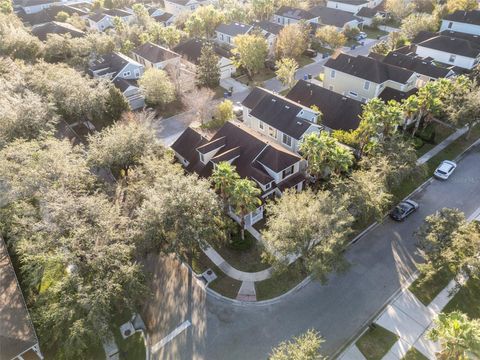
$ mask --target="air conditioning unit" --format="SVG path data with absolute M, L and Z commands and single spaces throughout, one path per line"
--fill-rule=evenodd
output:
M 131 321 L 128 321 L 120 326 L 120 331 L 123 338 L 125 339 L 129 337 L 134 334 L 136 330 L 135 329 Z

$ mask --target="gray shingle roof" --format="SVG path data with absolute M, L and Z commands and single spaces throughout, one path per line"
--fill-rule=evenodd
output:
M 465 11 L 461 10 L 458 10 L 453 13 L 447 15 L 443 18 L 446 20 L 464 23 L 476 25 L 480 25 L 480 10 Z
M 289 92 L 286 97 L 305 106 L 310 107 L 314 105 L 318 107 L 322 113 L 321 124 L 333 130 L 353 130 L 357 128 L 360 121 L 359 116 L 361 115 L 363 103 L 359 101 L 346 97 L 342 95 L 306 81 L 300 79 L 296 84 Z
M 308 20 L 313 19 L 317 17 L 308 11 L 302 9 L 285 6 L 283 6 L 275 12 L 275 15 L 281 16 L 297 20 Z
M 331 58 L 326 62 L 325 66 L 360 78 L 380 84 L 388 80 L 391 80 L 403 84 L 407 82 L 414 73 L 412 71 L 393 66 L 371 58 L 363 56 L 355 57 L 342 53 L 335 58 Z
M 268 21 L 260 21 L 255 23 L 255 26 L 269 33 L 276 35 L 280 34 L 279 33 L 283 28 L 283 26 L 279 24 Z
M 148 42 L 141 45 L 132 51 L 132 52 L 149 61 L 155 64 L 161 62 L 178 57 L 181 56 L 180 55 L 166 48 L 156 44 L 150 43 L 152 42 Z
M 398 66 L 432 78 L 442 78 L 447 76 L 450 72 L 450 70 L 445 68 L 434 65 L 431 61 L 427 61 L 424 59 L 395 52 L 390 52 L 382 61 L 388 64 Z
M 417 42 L 417 46 L 420 46 L 441 51 L 449 53 L 463 56 L 473 58 L 477 57 L 480 53 L 480 45 L 470 41 L 464 39 L 441 35 L 436 36 L 418 43 Z
M 216 29 L 216 31 L 225 34 L 229 35 L 233 37 L 238 35 L 242 35 L 248 33 L 252 27 L 253 26 L 237 22 L 233 22 L 235 23 L 224 24 L 220 24 Z
M 201 50 L 205 41 L 200 39 L 190 39 L 176 46 L 173 50 L 178 53 L 187 58 L 191 62 L 196 64 L 201 55 Z M 221 47 L 214 43 L 213 43 L 214 50 L 218 56 L 227 58 L 231 58 L 231 52 Z
M 309 10 L 314 15 L 319 17 L 319 22 L 324 25 L 330 25 L 338 27 L 344 27 L 345 24 L 349 22 L 354 21 L 362 22 L 363 20 L 360 18 L 355 16 L 351 13 L 346 11 L 326 7 L 322 6 L 316 6 Z
M 42 41 L 47 40 L 47 34 L 57 34 L 61 35 L 66 34 L 70 34 L 74 38 L 81 37 L 85 36 L 85 33 L 79 29 L 76 28 L 70 24 L 54 21 L 32 27 L 32 34 L 38 37 Z
M 368 3 L 368 1 L 366 0 L 330 0 L 330 1 L 342 3 L 352 5 L 360 5 Z

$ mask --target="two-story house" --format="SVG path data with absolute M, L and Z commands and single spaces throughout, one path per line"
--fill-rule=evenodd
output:
M 479 35 L 474 35 L 447 30 L 439 33 L 422 32 L 411 42 L 415 44 L 414 48 L 415 52 L 418 56 L 431 58 L 437 62 L 444 64 L 469 70 L 476 66 L 480 61 L 480 39 Z
M 234 38 L 239 35 L 243 35 L 247 34 L 252 30 L 253 26 L 237 22 L 227 24 L 221 24 L 215 29 L 216 37 L 216 41 L 220 44 L 225 44 L 230 46 L 234 46 Z
M 88 16 L 88 25 L 91 30 L 102 32 L 110 28 L 114 27 L 114 18 L 118 18 L 126 23 L 130 23 L 135 20 L 135 15 L 124 10 L 118 9 L 103 9 Z
M 143 65 L 147 68 L 165 69 L 168 65 L 175 66 L 179 66 L 180 64 L 181 57 L 179 54 L 159 45 L 150 42 L 146 42 L 138 47 L 132 51 L 132 58 L 139 63 Z
M 382 60 L 382 62 L 399 67 L 410 70 L 418 74 L 417 87 L 423 87 L 427 82 L 442 78 L 449 78 L 455 75 L 455 72 L 451 69 L 435 65 L 431 59 L 419 57 L 414 54 L 405 54 L 393 51 L 386 55 Z
M 76 3 L 71 5 L 67 4 L 55 4 L 45 9 L 43 9 L 37 12 L 28 14 L 23 11 L 19 11 L 17 14 L 22 20 L 25 23 L 27 23 L 31 26 L 39 25 L 54 21 L 56 21 L 56 17 L 59 12 L 64 12 L 71 16 L 71 15 L 76 14 L 81 18 L 86 19 L 90 12 L 89 7 L 92 6 L 88 3 Z
M 287 94 L 285 97 L 303 106 L 310 108 L 315 107 L 319 109 L 320 113 L 317 121 L 326 131 L 341 130 L 348 131 L 356 129 L 360 122 L 360 116 L 362 112 L 363 103 L 324 88 L 323 87 L 304 80 L 299 80 L 293 88 Z
M 200 6 L 207 5 L 210 3 L 210 0 L 164 0 L 165 11 L 172 14 L 176 16 L 182 13 L 187 13 L 193 11 Z
M 339 31 L 343 31 L 347 28 L 361 28 L 363 21 L 361 18 L 355 16 L 351 13 L 343 10 L 337 9 L 321 6 L 315 6 L 308 11 L 313 14 L 317 17 L 317 24 L 324 26 L 335 26 Z
M 176 46 L 173 51 L 181 55 L 187 61 L 189 66 L 194 68 L 198 64 L 201 53 L 202 48 L 206 41 L 201 39 L 192 38 Z M 215 52 L 219 59 L 218 63 L 220 70 L 221 79 L 229 78 L 236 70 L 232 60 L 232 54 L 227 50 L 214 43 L 213 46 Z
M 474 10 L 468 11 L 458 10 L 454 12 L 445 16 L 442 20 L 440 31 L 449 30 L 476 35 L 480 35 L 480 10 Z
M 377 97 L 387 88 L 400 92 L 405 93 L 415 89 L 418 75 L 412 71 L 388 64 L 373 58 L 362 56 L 356 57 L 342 53 L 337 56 L 331 58 L 324 64 L 324 87 L 328 89 L 360 101 L 365 102 L 370 99 Z
M 257 87 L 242 101 L 243 113 L 243 121 L 245 125 L 269 138 L 285 148 L 296 153 L 298 152 L 302 140 L 307 134 L 320 131 L 322 127 L 318 122 L 319 112 L 308 107 L 295 102 L 280 95 L 259 87 Z
M 254 211 L 246 216 L 245 222 L 248 227 L 263 219 L 264 205 L 266 199 L 276 196 L 280 196 L 285 189 L 293 188 L 299 191 L 303 189 L 305 180 L 304 170 L 306 165 L 304 160 L 299 156 L 283 148 L 264 136 L 253 131 L 244 125 L 239 123 L 226 122 L 209 140 L 191 128 L 187 128 L 171 146 L 178 160 L 188 172 L 196 173 L 202 177 L 208 178 L 217 165 L 221 162 L 227 162 L 234 166 L 240 177 L 252 180 L 257 184 L 261 191 L 260 197 L 262 204 Z M 229 214 L 238 222 L 239 218 L 232 210 Z
M 1 321 L 0 332 L 0 359 L 11 360 L 40 360 L 44 359 L 39 347 L 39 342 L 32 322 L 13 266 L 5 242 L 0 235 L 0 317 Z
M 358 13 L 363 7 L 374 7 L 379 4 L 374 5 L 370 2 L 367 0 L 328 0 L 327 3 L 327 7 L 340 10 L 346 11 L 351 13 L 354 14 Z M 376 1 L 380 2 L 380 0 Z
M 318 17 L 306 10 L 285 6 L 280 7 L 274 14 L 274 22 L 281 25 L 287 25 L 297 23 L 303 21 L 308 23 L 317 21 L 317 18 Z
M 79 29 L 68 23 L 54 21 L 43 24 L 32 26 L 32 34 L 38 37 L 42 41 L 46 41 L 49 34 L 55 34 L 62 35 L 69 34 L 72 38 L 76 38 L 85 36 L 85 32 L 84 32 Z
M 273 55 L 275 51 L 276 41 L 278 35 L 283 28 L 283 26 L 277 23 L 272 22 L 268 21 L 258 21 L 254 23 L 255 30 L 256 28 L 264 37 L 266 39 L 269 51 L 269 54 Z
M 18 3 L 18 7 L 16 3 L 16 8 L 18 8 L 25 14 L 34 14 L 54 6 L 65 5 L 75 3 L 80 1 L 77 0 L 24 0 Z M 90 0 L 86 0 L 84 1 L 90 3 Z
M 144 71 L 144 66 L 132 59 L 118 52 L 114 52 L 109 54 L 104 55 L 91 63 L 87 72 L 94 78 L 103 78 L 111 80 L 116 87 L 121 91 L 128 101 L 133 110 L 141 108 L 144 106 L 144 99 L 138 86 L 137 81 L 140 78 Z

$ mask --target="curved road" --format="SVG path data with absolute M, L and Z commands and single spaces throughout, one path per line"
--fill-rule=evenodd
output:
M 419 210 L 403 223 L 396 223 L 388 219 L 370 231 L 355 244 L 350 247 L 346 255 L 352 266 L 346 273 L 333 276 L 327 285 L 323 286 L 313 281 L 297 292 L 292 294 L 276 304 L 260 306 L 256 305 L 239 306 L 224 302 L 199 290 L 199 285 L 185 274 L 185 283 L 190 285 L 187 291 L 173 295 L 169 311 L 175 312 L 180 308 L 184 309 L 181 321 L 188 320 L 193 324 L 153 355 L 154 359 L 177 359 L 240 360 L 265 359 L 271 348 L 280 342 L 311 328 L 317 329 L 326 340 L 322 348 L 325 354 L 333 354 L 360 331 L 382 308 L 415 271 L 414 261 L 419 259 L 416 253 L 414 234 L 426 216 L 443 207 L 459 208 L 469 216 L 480 207 L 480 152 L 478 146 L 464 157 L 453 176 L 446 182 L 434 181 L 412 197 L 420 206 Z

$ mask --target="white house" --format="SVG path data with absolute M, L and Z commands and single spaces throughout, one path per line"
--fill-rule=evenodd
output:
M 464 11 L 458 10 L 453 13 L 446 15 L 442 20 L 440 31 L 449 30 L 470 34 L 475 35 L 480 35 L 480 10 Z
M 392 89 L 396 92 L 407 94 L 412 90 L 416 89 L 416 85 L 418 76 L 415 72 L 379 61 L 370 57 L 360 56 L 355 57 L 341 52 L 337 57 L 330 58 L 324 65 L 324 87 L 330 90 L 363 102 L 379 96 L 387 89 Z
M 132 51 L 132 58 L 139 63 L 143 65 L 147 68 L 152 68 L 163 69 L 169 65 L 174 66 L 179 66 L 180 64 L 181 56 L 178 54 L 166 48 L 159 45 L 148 42 L 141 45 Z
M 249 25 L 238 22 L 226 24 L 221 24 L 215 29 L 216 37 L 216 41 L 221 44 L 226 44 L 232 46 L 235 37 L 239 35 L 244 35 L 249 33 L 253 27 L 252 25 Z
M 135 18 L 134 14 L 128 12 L 120 9 L 102 9 L 102 10 L 92 14 L 87 18 L 90 29 L 101 32 L 105 31 L 105 30 L 114 26 L 114 18 L 119 18 L 126 23 L 131 23 Z
M 118 52 L 114 52 L 103 56 L 91 63 L 88 70 L 89 74 L 95 78 L 103 78 L 111 80 L 115 86 L 119 88 L 127 99 L 130 105 L 133 110 L 138 109 L 144 106 L 144 97 L 142 96 L 137 84 L 137 80 L 140 78 L 144 71 L 144 66 L 136 61 Z
M 287 25 L 297 23 L 301 21 L 310 22 L 316 22 L 317 17 L 308 11 L 302 9 L 285 6 L 284 5 L 274 13 L 274 22 L 281 25 Z
M 24 0 L 20 3 L 19 8 L 23 10 L 24 13 L 28 15 L 37 13 L 41 11 L 49 8 L 53 6 L 65 5 L 72 4 L 80 2 L 79 0 Z M 91 0 L 85 0 L 81 2 L 87 3 L 91 3 Z
M 270 54 L 274 54 L 276 41 L 278 35 L 283 28 L 283 26 L 277 23 L 272 22 L 268 21 L 259 21 L 254 23 L 254 27 L 259 30 L 266 39 Z
M 360 28 L 364 21 L 360 18 L 347 11 L 321 6 L 315 6 L 309 10 L 312 14 L 316 16 L 317 18 L 316 22 L 321 25 L 325 25 L 334 26 L 340 31 L 341 31 L 347 28 Z
M 418 56 L 427 58 L 428 57 L 433 59 L 438 62 L 470 70 L 480 62 L 480 45 L 479 43 L 462 38 L 438 34 L 438 35 L 417 43 L 415 47 L 415 51 Z
M 308 134 L 314 132 L 319 132 L 323 127 L 316 122 L 320 113 L 309 108 L 263 88 L 257 87 L 246 97 L 242 103 L 243 109 L 243 121 L 245 125 L 274 141 L 288 150 L 298 153 L 301 140 Z
M 202 48 L 205 43 L 205 40 L 197 39 L 190 39 L 182 43 L 181 43 L 174 48 L 173 51 L 179 54 L 193 67 L 197 65 L 200 57 Z M 235 73 L 236 69 L 231 59 L 233 55 L 227 50 L 214 43 L 213 47 L 216 54 L 219 58 L 218 64 L 220 69 L 220 74 L 221 80 L 232 76 L 233 73 Z
M 381 3 L 381 0 L 371 0 L 373 1 L 365 0 L 327 0 L 327 7 L 340 10 L 346 11 L 355 14 L 357 13 L 364 7 L 374 8 Z
M 234 165 L 241 178 L 246 178 L 254 181 L 261 190 L 260 198 L 263 202 L 256 210 L 246 216 L 246 226 L 252 225 L 261 220 L 263 216 L 265 200 L 275 196 L 280 196 L 285 189 L 293 188 L 299 191 L 303 189 L 305 181 L 304 169 L 307 163 L 299 156 L 273 143 L 266 137 L 251 130 L 243 124 L 227 122 L 209 139 L 204 137 L 191 128 L 187 128 L 171 147 L 176 157 L 188 172 L 194 172 L 203 177 L 208 178 L 217 165 L 221 162 L 227 162 Z M 241 219 L 231 210 L 231 215 L 237 222 Z
M 165 7 L 165 11 L 172 14 L 176 16 L 181 13 L 189 12 L 193 11 L 200 6 L 209 4 L 211 0 L 202 0 L 204 1 L 198 0 L 164 0 Z

